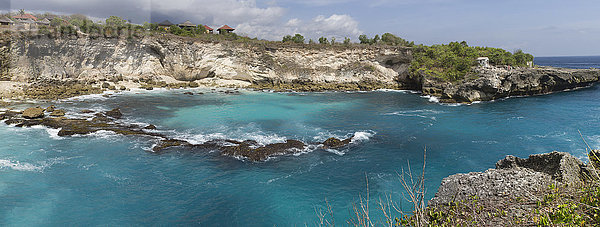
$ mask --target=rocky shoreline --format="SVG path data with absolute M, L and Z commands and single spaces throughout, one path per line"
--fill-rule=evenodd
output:
M 5 124 L 17 127 L 23 127 L 42 126 L 54 129 L 59 129 L 58 136 L 63 137 L 77 135 L 86 135 L 100 131 L 109 131 L 120 135 L 133 136 L 143 136 L 158 140 L 149 152 L 155 154 L 162 154 L 173 150 L 169 148 L 177 147 L 184 148 L 188 152 L 203 152 L 218 151 L 222 155 L 255 162 L 265 161 L 272 157 L 297 154 L 305 151 L 308 145 L 315 145 L 324 149 L 339 149 L 347 146 L 352 142 L 352 137 L 342 140 L 335 138 L 330 138 L 325 141 L 312 144 L 308 144 L 301 141 L 289 139 L 282 143 L 276 143 L 263 145 L 253 140 L 240 141 L 228 139 L 211 140 L 203 143 L 195 144 L 182 140 L 170 137 L 156 131 L 157 127 L 153 125 L 127 124 L 116 122 L 124 116 L 118 108 L 110 111 L 102 112 L 96 112 L 84 109 L 84 113 L 92 115 L 91 119 L 77 118 L 69 118 L 65 117 L 66 111 L 61 109 L 56 109 L 53 105 L 46 108 L 36 107 L 26 109 L 23 111 L 15 111 L 9 110 L 0 112 L 0 121 L 4 121 Z
M 546 67 L 526 68 L 491 67 L 475 67 L 464 79 L 452 82 L 426 75 L 412 75 L 409 70 L 412 60 L 412 47 L 373 46 L 288 45 L 269 42 L 211 42 L 169 35 L 139 37 L 135 40 L 114 38 L 91 37 L 55 37 L 15 34 L 1 34 L 0 39 L 0 78 L 0 93 L 3 99 L 59 99 L 88 94 L 95 94 L 108 90 L 211 87 L 248 88 L 260 90 L 313 92 L 318 91 L 371 91 L 379 89 L 411 90 L 436 97 L 443 103 L 469 103 L 477 101 L 487 101 L 514 96 L 524 96 L 544 94 L 589 86 L 600 80 L 600 69 L 563 69 Z
M 503 98 L 518 96 L 529 96 L 546 94 L 591 86 L 600 80 L 600 69 L 568 69 L 548 67 L 524 68 L 511 69 L 496 67 L 488 68 L 476 68 L 465 80 L 453 83 L 445 82 L 433 79 L 423 79 L 422 91 L 424 95 L 431 95 L 439 98 L 440 102 L 451 103 L 471 103 L 477 101 L 490 101 Z

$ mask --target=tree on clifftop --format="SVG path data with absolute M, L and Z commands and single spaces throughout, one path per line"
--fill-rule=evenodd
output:
M 282 42 L 290 42 L 299 43 L 303 43 L 305 42 L 305 38 L 300 34 L 296 34 L 292 37 L 291 35 L 287 35 L 283 37 Z
M 322 44 L 329 44 L 328 39 L 324 37 L 320 37 L 319 39 L 319 43 Z
M 121 17 L 115 16 L 111 16 L 107 19 L 106 20 L 106 26 L 114 27 L 119 28 L 124 26 L 127 22 L 123 19 Z

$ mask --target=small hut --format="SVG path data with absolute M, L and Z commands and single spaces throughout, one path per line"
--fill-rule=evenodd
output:
M 485 68 L 489 67 L 489 58 L 487 57 L 481 57 L 477 58 L 477 60 L 480 66 Z
M 168 20 L 164 20 L 163 22 L 158 23 L 159 28 L 161 28 L 165 30 L 169 30 L 169 27 L 175 24 L 173 24 L 173 23 Z
M 228 26 L 229 25 L 226 25 L 222 26 L 222 27 L 218 29 L 219 33 L 220 34 L 224 34 L 233 32 L 235 29 Z
M 206 28 L 206 33 L 208 34 L 212 34 L 214 30 L 214 29 L 206 25 L 204 25 L 205 30 Z
M 0 28 L 9 28 L 10 26 L 11 25 L 15 23 L 7 17 L 3 17 L 1 18 L 0 19 Z
M 27 19 L 23 20 L 18 20 L 16 24 L 16 28 L 19 30 L 30 30 L 37 29 L 37 25 L 36 22 L 32 19 Z
M 46 19 L 48 18 L 43 18 L 45 19 L 35 22 L 39 25 L 43 25 L 48 26 L 50 25 L 50 20 Z
M 192 23 L 188 20 L 180 24 L 178 24 L 179 27 L 183 29 L 189 29 L 187 30 L 194 28 L 198 26 Z

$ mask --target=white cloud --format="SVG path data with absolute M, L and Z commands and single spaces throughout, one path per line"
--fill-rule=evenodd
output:
M 285 23 L 273 25 L 275 26 L 261 24 L 245 23 L 238 25 L 238 32 L 261 38 L 272 40 L 280 40 L 285 35 L 292 35 L 298 33 L 306 37 L 306 39 L 316 39 L 322 36 L 329 37 L 335 37 L 339 40 L 344 37 L 355 39 L 363 32 L 359 28 L 358 22 L 348 15 L 340 15 L 334 14 L 328 17 L 321 15 L 315 17 L 309 21 L 305 22 L 299 19 L 295 18 L 289 20 Z
M 212 27 L 217 28 L 225 24 L 236 28 L 236 33 L 264 39 L 279 40 L 285 35 L 299 33 L 308 38 L 317 38 L 321 36 L 330 37 L 334 36 L 339 38 L 344 37 L 356 38 L 361 32 L 358 28 L 358 22 L 348 15 L 344 14 L 340 15 L 336 14 L 328 16 L 317 16 L 310 20 L 305 21 L 295 18 L 285 19 L 287 9 L 277 5 L 277 1 L 268 2 L 264 6 L 259 6 L 256 0 L 134 0 L 127 1 L 119 0 L 89 0 L 85 1 L 75 0 L 11 0 L 11 7 L 15 9 L 23 8 L 30 11 L 43 11 L 56 12 L 68 14 L 81 13 L 92 17 L 103 18 L 114 15 L 129 19 L 136 23 L 142 23 L 146 21 L 159 22 L 167 18 L 174 23 L 180 23 L 187 20 L 197 24 L 206 24 Z M 323 1 L 309 0 L 313 3 L 319 2 L 329 4 L 345 2 L 350 0 L 327 0 Z

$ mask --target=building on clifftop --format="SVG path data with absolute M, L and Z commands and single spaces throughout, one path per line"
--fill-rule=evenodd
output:
M 196 27 L 198 26 L 192 23 L 190 23 L 192 22 L 188 20 L 180 24 L 178 24 L 179 27 L 183 29 L 191 29 Z
M 220 34 L 224 34 L 233 32 L 235 29 L 228 26 L 229 25 L 226 25 L 222 26 L 222 27 L 218 29 L 219 33 Z
M 206 28 L 206 33 L 208 34 L 212 34 L 214 30 L 214 29 L 206 25 L 204 25 L 205 30 Z
M 477 60 L 478 64 L 479 62 L 480 67 L 484 67 L 485 68 L 489 67 L 489 58 L 487 57 L 481 57 L 477 58 Z
M 36 21 L 36 23 L 40 25 L 44 25 L 46 26 L 50 25 L 51 21 L 46 18 L 42 19 L 44 20 Z
M 1 18 L 0 19 L 0 28 L 8 28 L 13 24 L 15 23 L 7 17 L 3 17 Z
M 13 15 L 13 19 L 14 19 L 18 21 L 26 21 L 30 19 L 30 20 L 37 21 L 38 19 L 38 18 L 30 14 L 22 14 L 14 16 Z
M 165 20 L 159 23 L 158 24 L 159 28 L 161 28 L 168 31 L 170 26 L 174 25 L 173 23 L 168 20 Z

